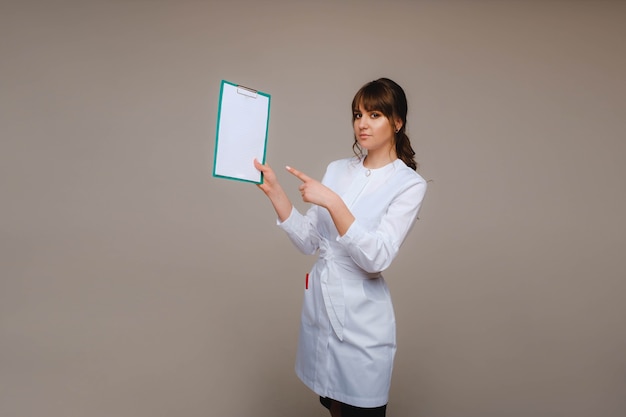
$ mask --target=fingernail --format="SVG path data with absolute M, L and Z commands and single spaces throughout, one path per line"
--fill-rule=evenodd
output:
M 287 170 L 291 170 L 291 167 L 287 165 L 286 168 Z

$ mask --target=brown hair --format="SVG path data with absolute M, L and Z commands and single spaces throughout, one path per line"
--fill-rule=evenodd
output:
M 396 132 L 394 137 L 397 156 L 408 166 L 414 170 L 418 169 L 414 157 L 415 153 L 411 146 L 410 141 L 406 133 L 406 120 L 408 108 L 406 96 L 404 91 L 398 84 L 391 80 L 386 78 L 380 78 L 364 85 L 356 94 L 352 102 L 353 120 L 361 105 L 366 111 L 380 111 L 391 122 L 397 119 L 402 120 L 402 125 L 398 132 Z M 360 148 L 356 136 L 353 145 L 353 149 L 356 155 L 361 157 L 364 151 Z

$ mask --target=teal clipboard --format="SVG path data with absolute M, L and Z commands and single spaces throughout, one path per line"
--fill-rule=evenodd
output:
M 258 159 L 261 163 L 265 163 L 271 96 L 263 92 L 222 80 L 220 90 L 217 121 L 213 173 L 214 177 L 255 183 L 259 184 L 263 182 L 262 174 L 254 166 L 253 159 Z

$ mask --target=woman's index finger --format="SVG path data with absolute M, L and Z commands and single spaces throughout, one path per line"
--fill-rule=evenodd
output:
M 286 166 L 287 171 L 294 175 L 295 176 L 299 179 L 304 182 L 311 179 L 307 175 L 289 166 Z

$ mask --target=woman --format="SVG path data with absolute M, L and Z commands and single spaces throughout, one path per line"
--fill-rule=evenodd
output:
M 313 205 L 304 215 L 294 208 L 270 167 L 255 161 L 255 166 L 264 174 L 264 183 L 258 186 L 269 198 L 278 216 L 278 223 L 298 249 L 306 254 L 319 253 L 319 257 L 307 278 L 302 313 L 295 372 L 307 386 L 319 395 L 321 403 L 330 410 L 331 416 L 385 416 L 394 357 L 396 349 L 394 313 L 389 291 L 381 274 L 391 263 L 416 219 L 426 190 L 426 181 L 415 172 L 414 152 L 406 134 L 407 103 L 405 93 L 399 85 L 388 79 L 382 78 L 364 85 L 356 94 L 352 102 L 355 156 L 330 163 L 321 183 L 290 167 L 286 170 L 303 181 L 299 188 L 303 201 Z

